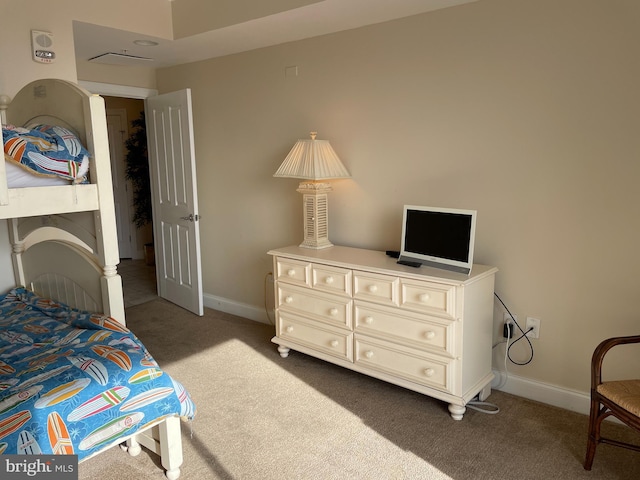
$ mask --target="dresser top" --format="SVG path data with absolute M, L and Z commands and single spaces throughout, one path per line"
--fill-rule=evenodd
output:
M 469 275 L 427 266 L 414 267 L 397 264 L 397 259 L 387 256 L 385 252 L 333 245 L 332 247 L 317 250 L 295 246 L 291 246 L 270 250 L 268 254 L 276 256 L 282 256 L 303 261 L 315 262 L 352 269 L 360 269 L 385 274 L 393 274 L 421 280 L 441 282 L 460 285 L 472 283 L 488 275 L 493 275 L 498 271 L 496 267 L 474 264 Z

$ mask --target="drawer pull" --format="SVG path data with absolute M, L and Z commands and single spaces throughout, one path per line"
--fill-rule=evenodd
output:
M 329 284 L 329 285 L 334 283 L 334 278 L 332 276 L 328 276 L 327 278 L 326 276 L 325 283 L 328 284 Z
M 294 277 L 296 272 L 295 269 L 290 269 L 288 270 L 287 271 L 287 275 L 290 277 Z
M 294 329 L 293 326 L 287 326 L 285 329 L 286 332 L 288 333 L 292 333 Z
M 378 286 L 374 284 L 368 286 L 368 290 L 370 293 L 374 293 L 378 291 Z
M 339 346 L 339 344 L 338 340 L 333 340 L 330 342 L 330 346 L 333 348 L 335 348 Z
M 373 323 L 374 319 L 372 316 L 366 316 L 364 319 L 364 323 L 368 325 L 371 325 Z
M 364 356 L 368 359 L 370 359 L 374 356 L 374 352 L 370 350 L 367 350 L 364 354 Z
M 424 375 L 428 377 L 432 377 L 435 373 L 435 370 L 432 368 L 426 368 L 424 371 Z
M 293 301 L 293 297 L 289 295 L 287 296 L 286 296 L 284 300 L 286 302 L 284 303 L 291 304 Z
M 428 331 L 424 333 L 424 337 L 427 339 L 431 339 L 435 338 L 436 334 L 434 331 Z
M 334 307 L 332 307 L 329 311 L 330 316 L 337 316 L 339 312 L 338 308 Z
M 427 293 L 423 293 L 419 295 L 419 300 L 422 302 L 428 302 L 430 298 L 430 295 Z

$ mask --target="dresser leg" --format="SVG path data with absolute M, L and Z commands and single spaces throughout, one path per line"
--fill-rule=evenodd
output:
M 462 420 L 464 414 L 466 410 L 466 407 L 458 405 L 453 404 L 449 404 L 448 408 L 450 412 L 451 416 L 454 420 Z
M 279 345 L 277 349 L 280 354 L 282 358 L 284 358 L 288 357 L 290 349 L 289 348 L 285 346 Z
M 489 383 L 479 392 L 478 397 L 479 401 L 484 401 L 490 396 L 491 392 L 491 384 Z

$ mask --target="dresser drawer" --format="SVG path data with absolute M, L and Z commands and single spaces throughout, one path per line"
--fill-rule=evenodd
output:
M 424 350 L 429 350 L 435 353 L 453 356 L 455 355 L 455 333 L 456 321 L 412 313 L 386 307 L 363 303 L 356 300 L 355 307 L 355 332 L 378 337 Z
M 426 282 L 408 280 L 403 278 L 400 282 L 400 304 L 402 308 L 426 313 L 445 314 L 455 318 L 455 286 Z
M 285 284 L 286 283 L 277 283 L 277 299 L 279 310 L 290 310 L 315 317 L 319 320 L 332 324 L 350 329 L 352 329 L 352 300 L 349 298 Z
M 277 257 L 276 262 L 276 272 L 275 279 L 278 281 L 305 286 L 311 286 L 311 264 L 307 262 L 299 261 L 287 258 Z
M 355 339 L 355 364 L 393 376 L 403 378 L 409 381 L 451 393 L 452 387 L 451 375 L 453 370 L 452 364 L 455 360 L 425 353 L 406 347 L 356 334 Z
M 371 301 L 388 305 L 397 306 L 398 302 L 399 279 L 393 276 L 383 275 L 358 271 L 353 271 L 354 298 Z
M 295 315 L 288 312 L 280 311 L 278 317 L 277 334 L 279 338 L 297 343 L 303 346 L 341 358 L 346 360 L 353 361 L 353 333 L 334 327 Z
M 348 296 L 351 296 L 352 288 L 352 271 L 347 269 L 322 265 L 312 264 L 312 287 L 315 289 Z

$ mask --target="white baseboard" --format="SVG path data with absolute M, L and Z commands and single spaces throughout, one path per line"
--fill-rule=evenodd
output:
M 589 414 L 589 397 L 588 393 L 573 390 L 510 374 L 505 384 L 499 388 L 495 387 L 501 383 L 503 373 L 494 369 L 495 381 L 491 388 L 511 394 L 568 410 L 587 415 Z M 268 318 L 266 309 L 209 294 L 204 294 L 204 305 L 209 308 L 228 313 L 269 325 L 273 325 L 274 312 L 270 310 Z
M 211 308 L 216 310 L 246 318 L 258 322 L 273 325 L 273 311 L 269 312 L 270 318 L 268 317 L 264 308 L 255 307 L 255 306 L 247 304 L 205 293 L 203 296 L 203 303 L 205 307 Z
M 504 386 L 497 388 L 492 385 L 494 389 L 522 397 L 582 414 L 589 415 L 590 401 L 589 394 L 525 378 L 509 374 L 508 378 Z M 499 385 L 502 380 L 501 376 L 504 372 L 494 370 L 495 379 L 494 384 Z

